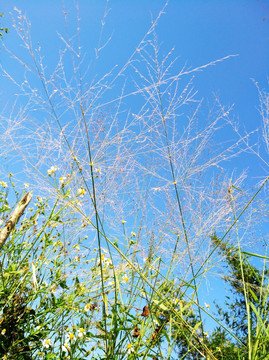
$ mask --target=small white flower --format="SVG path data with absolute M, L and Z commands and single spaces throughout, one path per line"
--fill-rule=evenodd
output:
M 84 328 L 80 328 L 76 331 L 78 331 L 78 337 L 82 337 L 86 335 L 86 332 Z
M 90 310 L 91 306 L 91 304 L 89 303 L 84 306 L 84 311 L 87 312 Z
M 0 185 L 5 188 L 8 186 L 6 182 L 2 181 L 1 180 Z
M 62 351 L 68 353 L 71 349 L 68 343 L 65 343 L 62 347 Z
M 104 258 L 103 263 L 104 261 L 105 266 L 108 266 L 112 264 L 112 262 L 110 258 Z
M 68 342 L 72 342 L 76 341 L 76 339 L 75 335 L 71 332 L 70 333 L 66 335 L 66 344 Z
M 86 194 L 86 190 L 81 186 L 77 191 L 78 196 L 82 197 Z
M 6 333 L 6 329 L 4 329 L 1 331 L 1 335 L 5 335 Z
M 44 339 L 42 342 L 43 347 L 48 348 L 51 346 L 51 340 L 49 339 Z
M 65 176 L 61 177 L 59 179 L 60 184 L 63 186 L 65 185 L 66 181 L 67 180 Z
M 129 279 L 129 277 L 125 274 L 124 274 L 121 280 L 123 281 L 121 282 L 128 283 Z
M 127 347 L 127 354 L 130 355 L 133 351 L 134 353 L 134 349 L 132 344 L 128 344 Z
M 56 170 L 58 170 L 58 167 L 56 166 L 51 166 L 51 167 L 48 171 L 47 169 L 47 173 L 49 176 L 55 173 Z
M 24 183 L 24 188 L 28 188 L 29 187 L 29 183 Z

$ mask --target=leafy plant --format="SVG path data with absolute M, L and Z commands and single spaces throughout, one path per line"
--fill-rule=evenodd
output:
M 3 37 L 4 35 L 5 32 L 6 34 L 9 32 L 8 28 L 4 27 L 0 27 L 0 37 Z M 0 15 L 1 19 L 2 18 L 4 14 L 2 12 Z

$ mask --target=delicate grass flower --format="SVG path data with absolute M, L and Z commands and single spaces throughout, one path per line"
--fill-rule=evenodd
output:
M 59 183 L 60 181 L 61 186 L 65 186 L 67 178 L 64 176 L 59 178 Z
M 121 223 L 124 224 L 127 222 L 125 220 L 121 220 Z
M 80 250 L 80 248 L 78 244 L 76 245 L 75 245 L 72 247 L 78 251 Z
M 75 335 L 71 332 L 67 334 L 66 337 L 66 344 L 68 342 L 72 342 L 76 341 L 76 339 Z
M 5 335 L 6 333 L 6 329 L 4 329 L 1 331 L 1 335 Z
M 127 354 L 130 355 L 133 351 L 134 353 L 134 349 L 132 344 L 130 342 L 127 346 Z
M 136 237 L 136 233 L 132 231 L 131 234 L 132 237 Z
M 99 168 L 95 168 L 94 171 L 96 179 L 97 177 L 98 179 L 99 175 L 101 175 L 101 170 Z
M 51 166 L 51 168 L 47 170 L 47 174 L 50 176 L 54 174 L 58 169 L 58 167 L 56 166 Z
M 54 295 L 56 293 L 57 287 L 58 286 L 53 286 L 51 289 L 51 291 Z
M 62 351 L 67 353 L 71 350 L 70 345 L 66 342 L 62 347 Z
M 180 301 L 178 298 L 174 298 L 174 304 L 177 305 Z
M 121 282 L 128 283 L 129 279 L 129 277 L 125 274 L 124 274 L 121 280 L 123 281 Z
M 24 183 L 24 188 L 29 188 L 29 183 Z
M 210 305 L 206 303 L 205 302 L 205 306 L 208 310 L 210 307 Z
M 86 194 L 86 190 L 81 186 L 77 191 L 77 195 L 81 197 L 82 197 Z
M 1 180 L 0 185 L 4 188 L 6 188 L 8 186 L 6 182 L 2 181 Z
M 105 265 L 108 266 L 112 264 L 112 262 L 110 258 L 106 258 L 103 260 Z
M 44 339 L 42 342 L 43 347 L 47 348 L 48 349 L 52 344 L 51 345 L 51 340 L 49 339 Z
M 86 332 L 84 328 L 80 328 L 76 331 L 78 332 L 78 337 L 82 338 L 83 337 L 86 335 Z

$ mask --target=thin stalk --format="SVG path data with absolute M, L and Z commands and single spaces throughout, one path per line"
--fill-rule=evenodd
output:
M 90 166 L 92 185 L 93 200 L 93 204 L 95 212 L 95 217 L 97 234 L 98 242 L 98 247 L 100 263 L 101 275 L 102 290 L 103 300 L 104 298 L 103 305 L 103 315 L 105 326 L 105 331 L 106 337 L 105 335 L 106 347 L 106 354 L 107 352 L 108 345 L 107 340 L 107 329 L 106 312 L 106 308 L 104 296 L 105 296 L 104 284 L 103 275 L 102 256 L 101 247 L 101 242 L 99 224 L 99 217 L 98 213 L 96 196 L 95 185 L 93 169 L 93 164 L 92 160 L 91 147 L 89 137 L 88 129 L 85 117 L 84 111 L 82 105 L 80 105 L 85 129 L 86 133 L 88 149 L 88 153 L 90 162 Z
M 175 191 L 178 208 L 180 213 L 180 217 L 184 235 L 185 241 L 187 246 L 187 250 L 190 263 L 191 270 L 193 278 L 195 294 L 197 302 L 199 306 L 199 299 L 195 275 L 191 254 L 189 241 L 184 217 L 178 189 L 175 174 L 170 147 L 167 130 L 166 125 L 166 117 L 164 111 L 161 93 L 160 84 L 160 72 L 157 58 L 156 49 L 155 51 L 155 59 L 157 70 L 157 89 L 160 106 L 162 122 L 165 136 L 166 143 L 166 147 L 169 161 L 170 168 Z M 201 327 L 203 336 L 204 338 L 204 332 L 202 319 L 200 307 L 198 307 L 198 311 L 201 323 Z
M 250 315 L 249 306 L 248 292 L 246 286 L 243 267 L 243 263 L 240 244 L 238 226 L 236 221 L 235 226 L 236 234 L 238 246 L 238 250 L 240 263 L 240 267 L 243 284 L 245 303 L 247 312 L 248 328 L 248 341 L 249 355 L 248 353 L 249 360 L 253 359 L 252 358 L 252 320 Z M 235 220 L 236 218 L 235 205 L 235 201 L 233 196 L 232 193 L 232 185 L 228 190 L 228 197 L 230 197 L 231 206 L 234 218 Z
M 55 119 L 60 129 L 64 139 L 78 168 L 79 172 L 82 176 L 83 180 L 86 185 L 87 189 L 89 190 L 85 179 L 82 173 L 82 170 L 72 148 L 71 147 L 63 129 L 61 125 L 55 109 L 50 97 L 42 74 L 40 71 L 34 56 L 31 51 L 31 55 L 35 65 L 42 85 L 49 103 L 51 109 Z M 90 162 L 91 175 L 93 187 L 93 198 L 91 195 L 91 199 L 95 210 L 96 224 L 97 235 L 98 239 L 99 251 L 100 264 L 102 284 L 102 289 L 103 299 L 105 294 L 103 278 L 103 273 L 101 255 L 101 244 L 99 226 L 99 217 L 96 204 L 95 188 L 94 184 L 93 169 L 93 165 L 91 160 L 91 156 L 90 145 L 87 126 L 85 128 L 87 135 L 88 146 Z M 105 322 L 105 330 L 107 326 L 106 321 L 105 300 L 103 303 L 103 314 Z M 84 124 L 85 126 L 86 122 L 85 117 L 83 109 L 81 104 L 81 108 Z M 105 331 L 106 336 L 106 350 L 107 348 L 107 331 Z M 90 195 L 90 190 L 89 193 Z

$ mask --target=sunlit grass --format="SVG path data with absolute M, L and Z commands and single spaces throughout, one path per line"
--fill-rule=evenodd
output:
M 1 285 L 0 356 L 9 359 L 204 359 L 266 359 L 268 352 L 268 282 L 267 257 L 260 253 L 264 261 L 261 277 L 257 272 L 258 290 L 253 292 L 245 279 L 246 261 L 241 233 L 252 234 L 261 220 L 254 215 L 263 211 L 257 200 L 267 185 L 268 177 L 251 193 L 240 191 L 247 181 L 245 173 L 236 176 L 225 171 L 225 163 L 246 150 L 251 150 L 249 135 L 239 136 L 233 143 L 226 137 L 225 128 L 236 130 L 230 118 L 231 108 L 224 108 L 216 97 L 211 108 L 205 109 L 194 88 L 192 75 L 228 58 L 218 60 L 194 69 L 178 68 L 173 49 L 166 55 L 162 55 L 157 36 L 157 25 L 162 11 L 124 66 L 98 78 L 84 71 L 83 55 L 75 37 L 61 36 L 63 44 L 54 72 L 48 73 L 41 47 L 35 48 L 31 41 L 30 24 L 20 10 L 13 25 L 27 52 L 24 59 L 19 59 L 14 51 L 9 51 L 10 55 L 21 63 L 24 73 L 24 81 L 19 83 L 11 73 L 3 72 L 21 90 L 21 105 L 13 107 L 10 116 L 2 117 L 2 152 L 10 159 L 22 159 L 24 177 L 9 175 L 0 180 L 0 199 L 2 227 L 26 191 L 33 191 L 33 198 L 22 219 L 10 233 L 1 250 Z M 201 301 L 200 289 L 204 287 L 209 273 L 220 265 L 217 253 L 227 240 L 236 245 L 246 309 L 247 338 L 240 337 L 236 328 L 231 328 L 214 313 L 209 305 Z M 218 330 L 211 335 L 205 321 L 206 316 L 214 320 Z M 267 120 L 264 103 L 261 109 L 266 137 Z M 215 140 L 218 133 L 224 136 L 220 144 Z M 96 62 L 102 50 L 101 44 L 96 53 Z M 268 98 L 260 92 L 261 101 Z M 134 98 L 135 110 L 130 110 Z

